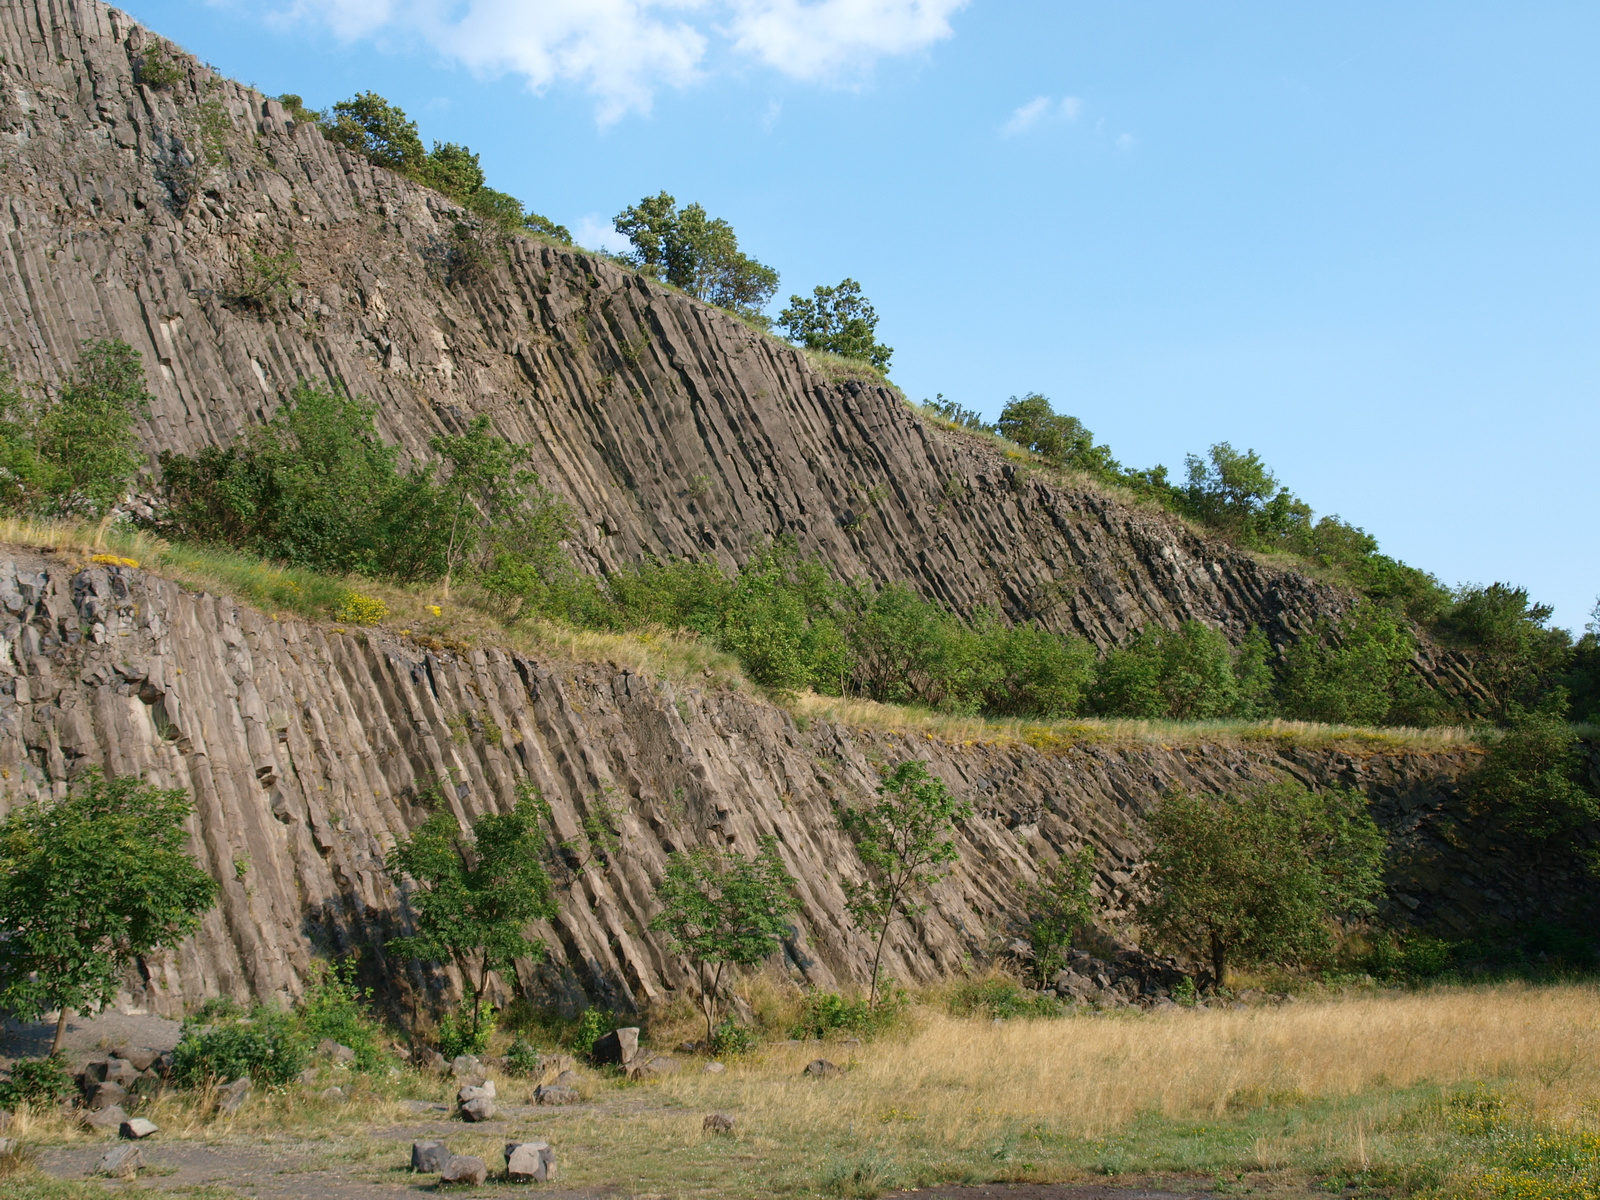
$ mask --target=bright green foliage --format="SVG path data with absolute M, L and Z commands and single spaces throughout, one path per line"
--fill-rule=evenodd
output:
M 680 209 L 673 197 L 664 191 L 624 210 L 614 218 L 614 227 L 633 244 L 632 260 L 643 270 L 703 300 L 765 323 L 761 313 L 776 291 L 779 277 L 775 271 L 739 251 L 737 237 L 728 221 L 710 218 L 700 204 L 689 204 Z
M 53 1106 L 73 1090 L 73 1082 L 61 1057 L 53 1055 L 48 1057 L 20 1060 L 12 1064 L 9 1079 L 0 1081 L 0 1109 L 13 1110 L 23 1105 L 43 1110 Z
M 692 961 L 696 970 L 708 1042 L 714 1038 L 718 994 L 728 967 L 752 967 L 771 955 L 789 929 L 789 919 L 800 907 L 793 893 L 795 882 L 782 864 L 775 839 L 765 838 L 753 860 L 729 848 L 699 847 L 671 853 L 656 895 L 662 907 L 650 928 L 666 934 L 671 951 Z
M 149 405 L 140 355 L 123 341 L 86 341 L 76 372 L 56 394 L 30 393 L 19 386 L 7 371 L 0 369 L 0 505 L 14 514 L 101 517 L 125 495 L 142 461 L 133 428 L 134 421 Z
M 230 1002 L 222 1006 L 209 1006 L 185 1023 L 173 1055 L 172 1078 L 179 1085 L 196 1086 L 248 1076 L 256 1084 L 269 1086 L 290 1084 L 306 1066 L 310 1053 L 305 1033 L 294 1014 L 262 1004 L 246 1015 Z
M 1211 446 L 1207 459 L 1191 454 L 1186 459 L 1188 485 L 1177 493 L 1183 510 L 1200 522 L 1235 536 L 1247 544 L 1269 547 L 1308 529 L 1311 509 L 1280 484 L 1252 449 L 1240 454 L 1226 441 Z
M 1287 548 L 1304 555 L 1325 566 L 1336 568 L 1368 597 L 1382 604 L 1401 609 L 1411 621 L 1425 625 L 1434 620 L 1450 601 L 1450 592 L 1434 576 L 1379 553 L 1377 539 L 1331 514 L 1322 518 Z
M 509 970 L 517 959 L 541 960 L 545 945 L 525 932 L 530 923 L 555 916 L 550 882 L 543 865 L 542 811 L 534 801 L 523 797 L 510 812 L 484 814 L 474 822 L 470 836 L 464 835 L 453 812 L 436 812 L 390 852 L 385 865 L 403 891 L 414 918 L 415 934 L 388 943 L 397 954 L 426 962 L 452 961 L 457 967 L 472 1002 L 465 1037 L 479 1038 L 484 1026 L 482 1003 L 491 972 Z
M 528 211 L 524 216 L 523 221 L 524 228 L 565 245 L 573 245 L 572 235 L 567 227 L 557 224 L 550 219 Z
M 1359 793 L 1337 790 L 1316 794 L 1294 784 L 1280 784 L 1249 795 L 1168 795 L 1151 815 L 1148 826 L 1152 841 L 1147 897 L 1140 905 L 1140 920 L 1158 944 L 1209 960 L 1214 987 L 1225 984 L 1228 966 L 1299 963 L 1327 954 L 1333 946 L 1331 927 L 1334 918 L 1366 915 L 1373 910 L 1372 898 L 1380 891 L 1384 842 Z
M 1583 743 L 1557 713 L 1558 704 L 1546 709 L 1529 711 L 1513 708 L 1508 730 L 1488 748 L 1483 763 L 1470 780 L 1469 798 L 1476 809 L 1507 827 L 1544 866 L 1554 862 L 1583 860 L 1590 871 L 1600 874 L 1600 854 L 1585 834 L 1600 818 L 1600 800 L 1584 782 L 1586 764 Z
M 933 401 L 923 400 L 922 406 L 950 423 L 975 432 L 998 432 L 997 428 L 984 420 L 978 412 L 966 408 L 957 402 L 946 399 L 940 392 Z
M 1571 638 L 1565 630 L 1546 627 L 1553 610 L 1549 605 L 1530 603 L 1527 590 L 1498 582 L 1487 587 L 1467 586 L 1458 590 L 1451 605 L 1440 617 L 1435 627 L 1447 643 L 1467 650 L 1472 658 L 1474 677 L 1491 692 L 1491 716 L 1500 721 L 1508 720 L 1517 707 L 1537 707 L 1555 676 L 1566 667 L 1571 657 Z
M 995 428 L 1002 436 L 1036 453 L 1054 465 L 1106 475 L 1121 471 L 1106 445 L 1094 445 L 1092 434 L 1075 416 L 1054 413 L 1049 399 L 1037 392 L 1020 398 L 1013 396 L 1004 407 Z
M 1366 600 L 1348 612 L 1335 630 L 1325 625 L 1290 646 L 1284 653 L 1275 708 L 1280 715 L 1294 719 L 1332 723 L 1375 725 L 1414 716 L 1422 699 L 1418 680 L 1411 666 L 1416 647 L 1413 634 L 1393 610 Z
M 481 1012 L 472 997 L 465 997 L 454 1009 L 446 1012 L 440 1019 L 436 1035 L 438 1051 L 448 1060 L 464 1055 L 482 1056 L 488 1049 L 498 1020 L 494 1014 Z
M 807 997 L 799 1022 L 789 1035 L 796 1039 L 825 1038 L 840 1032 L 868 1038 L 891 1027 L 904 1015 L 904 993 L 898 992 L 886 996 L 875 1006 L 866 998 L 847 998 L 835 993 L 816 992 Z
M 596 1008 L 587 1008 L 581 1015 L 572 1036 L 570 1046 L 575 1056 L 587 1059 L 592 1058 L 595 1044 L 602 1037 L 616 1028 L 615 1021 L 605 1012 Z
M 1032 967 L 1042 986 L 1067 965 L 1067 954 L 1077 933 L 1093 922 L 1098 907 L 1093 892 L 1095 854 L 1092 847 L 1086 846 L 1076 854 L 1062 856 L 1042 870 L 1037 878 L 1023 893 L 1028 918 L 1027 937 L 1033 952 Z
M 1264 665 L 1264 642 L 1253 638 L 1236 651 L 1220 632 L 1193 620 L 1174 631 L 1148 626 L 1125 646 L 1110 651 L 1099 665 L 1091 695 L 1093 710 L 1103 716 L 1195 720 L 1230 716 L 1251 717 L 1258 715 L 1269 678 Z
M 730 1016 L 723 1019 L 709 1038 L 709 1048 L 712 1053 L 720 1057 L 741 1055 L 754 1050 L 757 1044 L 756 1034 L 749 1028 Z
M 1597 602 L 1586 631 L 1575 645 L 1566 670 L 1560 677 L 1560 686 L 1566 690 L 1571 699 L 1571 712 L 1574 717 L 1593 725 L 1600 725 L 1600 602 Z
M 384 1065 L 388 1057 L 383 1048 L 384 1032 L 371 1015 L 372 991 L 356 983 L 357 964 L 354 957 L 331 963 L 320 961 L 313 964 L 305 993 L 296 1011 L 307 1042 L 313 1046 L 328 1038 L 355 1051 L 355 1067 L 362 1071 L 374 1071 Z
M 20 804 L 0 822 L 0 1009 L 22 1020 L 33 1020 L 52 1010 L 61 1010 L 54 1049 L 58 1048 L 67 1009 L 91 1014 L 111 1002 L 126 970 L 136 958 L 173 945 L 193 931 L 213 901 L 217 884 L 188 856 L 186 822 L 192 808 L 183 789 L 162 790 L 132 777 L 105 779 L 97 770 L 87 773 L 67 799 Z
M 922 761 L 908 760 L 898 765 L 877 789 L 878 802 L 857 809 L 840 808 L 840 824 L 853 839 L 866 875 L 865 881 L 842 880 L 847 911 L 856 927 L 875 939 L 869 998 L 875 1006 L 882 953 L 889 929 L 897 918 L 912 919 L 927 909 L 922 897 L 942 876 L 944 867 L 960 858 L 953 835 L 955 823 L 970 818 L 974 809 L 969 802 L 957 800 Z
M 171 53 L 170 47 L 160 42 L 153 42 L 143 53 L 135 65 L 134 76 L 136 84 L 155 90 L 169 90 L 184 82 L 186 75 L 184 69 Z
M 286 111 L 290 119 L 299 124 L 319 124 L 320 120 L 319 114 L 313 110 L 307 108 L 301 95 L 289 93 L 279 95 L 277 99 Z
M 530 1076 L 540 1069 L 541 1053 L 538 1048 L 524 1038 L 518 1037 L 508 1049 L 505 1057 L 507 1072 L 515 1076 Z
M 403 110 L 373 92 L 367 91 L 334 105 L 321 124 L 325 136 L 363 155 L 379 166 L 414 177 L 420 176 L 426 164 L 426 154 L 415 123 L 409 120 Z
M 789 306 L 780 312 L 777 322 L 791 340 L 808 348 L 868 362 L 879 371 L 887 372 L 893 349 L 876 341 L 877 314 L 856 281 L 846 278 L 837 287 L 817 286 L 811 298 L 791 294 Z
M 463 203 L 486 185 L 485 176 L 479 162 L 479 156 L 463 145 L 435 142 L 422 167 L 422 179 L 429 186 Z
M 956 1016 L 980 1016 L 1005 1020 L 1016 1019 L 1062 1017 L 1067 1011 L 1063 1002 L 1048 996 L 1031 994 L 1011 978 L 990 977 L 966 981 L 951 991 L 948 999 L 949 1011 Z

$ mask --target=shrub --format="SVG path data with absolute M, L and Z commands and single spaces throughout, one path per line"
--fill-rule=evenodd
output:
M 1032 951 L 1032 966 L 1036 977 L 1043 985 L 1066 966 L 1067 953 L 1078 931 L 1092 922 L 1097 907 L 1092 889 L 1094 878 L 1094 849 L 1087 845 L 1075 855 L 1063 855 L 1041 871 L 1036 881 L 1025 890 L 1024 897 L 1028 919 L 1028 938 Z
M 1109 652 L 1099 665 L 1091 695 L 1093 710 L 1104 716 L 1189 720 L 1252 715 L 1265 680 L 1261 642 L 1248 643 L 1236 653 L 1221 633 L 1197 621 L 1187 621 L 1177 631 L 1151 626 L 1140 632 L 1128 645 Z
M 1289 718 L 1330 723 L 1373 724 L 1416 714 L 1422 699 L 1411 662 L 1415 652 L 1415 639 L 1393 611 L 1371 602 L 1362 602 L 1349 612 L 1336 628 L 1324 623 L 1285 650 L 1277 688 L 1277 712 Z
M 468 994 L 455 1009 L 448 1012 L 441 1018 L 436 1037 L 440 1053 L 448 1060 L 463 1055 L 482 1056 L 489 1047 L 496 1024 L 495 1015 L 481 1011 L 474 1003 L 474 997 Z
M 246 1015 L 204 1010 L 185 1025 L 173 1054 L 172 1079 L 181 1085 L 195 1086 L 247 1076 L 257 1085 L 287 1085 L 305 1068 L 309 1055 L 304 1032 L 294 1014 L 260 1005 Z
M 731 1017 L 726 1017 L 716 1028 L 709 1040 L 709 1047 L 713 1054 L 720 1056 L 732 1056 L 748 1053 L 757 1047 L 757 1039 L 753 1031 L 741 1023 Z
M 765 325 L 762 311 L 778 287 L 778 272 L 742 254 L 732 227 L 723 219 L 711 219 L 699 203 L 678 208 L 675 198 L 663 191 L 654 197 L 647 197 L 617 215 L 613 225 L 633 246 L 631 261 L 645 272 L 658 277 L 700 299 Z
M 538 1048 L 524 1038 L 518 1037 L 509 1048 L 506 1055 L 507 1072 L 519 1076 L 528 1076 L 534 1074 L 539 1068 L 542 1055 Z
M 570 1045 L 575 1056 L 592 1059 L 595 1043 L 615 1028 L 615 1021 L 608 1013 L 596 1008 L 587 1008 L 581 1015 L 572 1035 Z
M 1468 799 L 1478 813 L 1490 817 L 1511 833 L 1537 864 L 1536 879 L 1545 880 L 1548 866 L 1557 863 L 1597 871 L 1600 861 L 1587 832 L 1600 820 L 1600 801 L 1588 781 L 1583 743 L 1557 713 L 1558 706 L 1527 712 L 1513 708 L 1507 732 L 1489 747 L 1479 768 L 1468 781 Z
M 155 90 L 172 89 L 186 78 L 183 67 L 175 60 L 168 47 L 160 43 L 153 43 L 141 56 L 135 66 L 134 77 L 137 84 Z
M 847 277 L 837 286 L 816 286 L 810 299 L 792 294 L 788 306 L 778 315 L 777 322 L 790 339 L 808 348 L 870 363 L 878 371 L 887 372 L 893 349 L 874 340 L 878 316 L 856 281 Z
M 835 993 L 814 993 L 806 999 L 799 1021 L 789 1036 L 796 1038 L 824 1038 L 839 1032 L 867 1038 L 891 1028 L 903 1018 L 909 1002 L 904 992 L 897 989 L 886 989 L 875 1006 L 866 998 L 847 998 Z
M 24 1105 L 42 1109 L 53 1105 L 72 1090 L 73 1083 L 60 1056 L 53 1055 L 41 1058 L 19 1060 L 12 1065 L 9 1080 L 0 1080 L 0 1108 L 11 1109 Z
M 1065 1011 L 1064 1005 L 1053 997 L 1029 994 L 1017 981 L 1000 977 L 963 981 L 950 994 L 948 1005 L 951 1014 L 957 1016 L 981 1015 L 1002 1019 L 1062 1016 Z
M 387 1061 L 382 1027 L 371 1017 L 372 991 L 356 984 L 356 963 L 354 958 L 335 963 L 317 962 L 313 966 L 306 992 L 298 1008 L 298 1016 L 307 1042 L 314 1046 L 326 1038 L 353 1049 L 357 1070 L 375 1071 Z

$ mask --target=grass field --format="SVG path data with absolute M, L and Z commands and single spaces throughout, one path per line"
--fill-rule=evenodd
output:
M 930 1001 L 914 1008 L 906 1029 L 864 1044 L 775 1043 L 729 1063 L 723 1075 L 701 1073 L 697 1059 L 682 1074 L 642 1085 L 586 1070 L 584 1105 L 481 1126 L 455 1126 L 450 1146 L 495 1162 L 508 1132 L 532 1130 L 558 1148 L 568 1186 L 621 1186 L 637 1194 L 730 1198 L 793 1195 L 867 1196 L 940 1182 L 1168 1180 L 1232 1194 L 1334 1193 L 1495 1200 L 1591 1200 L 1600 1195 L 1600 994 L 1593 985 L 1512 985 L 1361 994 L 1280 1005 L 1006 1021 L 952 1017 Z M 189 1096 L 163 1098 L 150 1113 L 168 1136 L 240 1144 L 287 1138 L 320 1142 L 359 1179 L 392 1179 L 403 1148 L 392 1139 L 404 1094 L 443 1099 L 450 1084 L 407 1073 L 359 1087 L 354 1101 L 333 1108 L 296 1090 L 253 1098 L 234 1122 L 216 1122 Z M 0 1193 L 26 1200 L 96 1194 L 97 1185 L 51 1184 L 25 1170 L 0 1183 Z M 55 1115 L 22 1118 L 13 1133 L 40 1145 L 83 1138 Z M 803 1077 L 804 1064 L 820 1055 L 847 1069 L 837 1079 Z M 703 1133 L 702 1118 L 715 1111 L 737 1119 L 732 1137 Z M 501 1096 L 520 1097 L 527 1083 L 501 1079 Z

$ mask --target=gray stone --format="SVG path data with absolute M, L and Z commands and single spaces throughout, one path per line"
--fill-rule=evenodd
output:
M 713 1061 L 705 1064 L 702 1069 L 702 1073 L 719 1074 L 725 1072 L 726 1068 L 724 1064 L 718 1061 Z
M 109 1132 L 119 1130 L 121 1125 L 129 1118 L 121 1106 L 113 1106 L 98 1110 L 90 1110 L 80 1115 L 80 1122 L 90 1129 Z
M 317 1054 L 343 1064 L 349 1064 L 354 1062 L 356 1055 L 354 1050 L 331 1039 L 323 1039 L 317 1046 Z
M 145 1164 L 139 1147 L 131 1145 L 122 1145 L 112 1148 L 103 1155 L 96 1168 L 96 1173 L 116 1178 L 133 1178 Z
M 505 1147 L 506 1170 L 507 1178 L 514 1182 L 551 1182 L 559 1176 L 554 1151 L 544 1142 L 508 1142 Z
M 463 1119 L 469 1122 L 480 1122 L 493 1119 L 497 1114 L 497 1109 L 493 1101 L 488 1098 L 476 1098 L 460 1105 L 460 1112 Z
M 450 1062 L 450 1071 L 459 1079 L 470 1077 L 482 1078 L 483 1073 L 481 1061 L 474 1055 L 462 1055 L 457 1057 Z
M 311 1086 L 316 1084 L 321 1076 L 317 1067 L 308 1067 L 299 1074 L 298 1079 L 301 1084 L 305 1086 Z
M 412 1062 L 418 1069 L 432 1071 L 442 1072 L 448 1069 L 450 1064 L 437 1050 L 431 1047 L 424 1046 L 415 1050 L 412 1055 Z
M 119 1046 L 113 1052 L 117 1057 L 130 1063 L 137 1072 L 143 1072 L 153 1067 L 159 1060 L 161 1056 L 159 1051 L 144 1047 Z
M 94 1084 L 87 1097 L 87 1106 L 92 1110 L 98 1110 L 122 1104 L 127 1098 L 127 1091 L 120 1083 L 107 1081 Z
M 224 1085 L 217 1090 L 215 1102 L 215 1112 L 229 1117 L 238 1111 L 252 1091 L 252 1083 L 248 1076 L 241 1077 Z
M 497 1092 L 493 1080 L 485 1080 L 478 1084 L 466 1084 L 458 1089 L 457 1098 L 458 1102 L 463 1103 L 478 1099 L 497 1099 Z
M 103 1080 L 116 1083 L 124 1088 L 130 1087 L 139 1074 L 142 1068 L 136 1068 L 132 1062 L 119 1058 L 109 1058 L 106 1063 Z
M 581 1095 L 575 1088 L 551 1084 L 538 1086 L 533 1093 L 533 1101 L 536 1105 L 553 1106 L 573 1104 L 581 1102 Z
M 421 1173 L 432 1173 L 442 1171 L 452 1156 L 447 1144 L 440 1140 L 422 1140 L 414 1142 L 412 1148 L 411 1171 Z
M 463 1184 L 475 1186 L 483 1184 L 487 1178 L 487 1167 L 483 1160 L 474 1156 L 452 1155 L 441 1169 L 440 1176 L 440 1184 Z
M 559 1082 L 565 1076 L 572 1076 L 577 1066 L 575 1059 L 570 1055 L 556 1053 L 537 1056 L 531 1075 L 536 1084 Z
M 635 1027 L 623 1027 L 608 1033 L 596 1040 L 592 1054 L 594 1062 L 627 1067 L 638 1054 L 639 1029 Z
M 0 1137 L 0 1156 L 5 1156 L 13 1154 L 20 1147 L 20 1142 L 16 1139 Z
M 348 1098 L 346 1093 L 340 1086 L 330 1086 L 316 1093 L 318 1099 L 325 1102 L 343 1104 Z
M 569 1087 L 575 1087 L 579 1081 L 579 1077 L 576 1071 L 572 1070 L 563 1070 L 557 1075 L 553 1081 L 554 1086 Z
M 705 1132 L 717 1134 L 728 1134 L 734 1131 L 736 1122 L 734 1118 L 725 1114 L 713 1113 L 704 1118 L 702 1127 Z
M 626 1068 L 629 1079 L 640 1080 L 664 1077 L 678 1073 L 682 1066 L 682 1060 L 666 1055 L 646 1056 L 640 1055 Z
M 827 1078 L 838 1076 L 841 1072 L 838 1066 L 827 1060 L 818 1058 L 806 1066 L 803 1073 L 808 1076 L 816 1078 Z
M 159 1127 L 147 1119 L 143 1118 L 131 1118 L 122 1122 L 119 1128 L 120 1137 L 130 1140 L 141 1140 L 150 1136 L 159 1131 Z
M 10 1110 L 0 1109 L 0 1133 L 4 1132 L 10 1127 L 13 1118 Z

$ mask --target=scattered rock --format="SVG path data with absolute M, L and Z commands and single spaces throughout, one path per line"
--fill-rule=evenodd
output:
M 158 1132 L 159 1127 L 152 1122 L 144 1118 L 131 1118 L 122 1122 L 119 1128 L 120 1137 L 131 1140 L 141 1140 Z
M 543 1142 L 508 1142 L 505 1147 L 506 1169 L 507 1179 L 516 1182 L 548 1182 L 557 1179 L 558 1170 L 555 1155 L 549 1145 Z
M 496 1086 L 492 1080 L 481 1079 L 476 1081 L 465 1083 L 458 1090 L 458 1101 L 463 1102 L 480 1098 L 486 1098 L 493 1099 L 497 1097 Z
M 9 1128 L 12 1121 L 12 1113 L 8 1110 L 0 1109 L 0 1134 Z
M 419 1069 L 442 1072 L 448 1068 L 449 1064 L 435 1048 L 425 1046 L 415 1050 L 411 1057 L 413 1062 Z
M 735 1119 L 725 1114 L 715 1113 L 706 1116 L 703 1121 L 703 1130 L 709 1133 L 722 1134 L 733 1133 L 735 1126 Z
M 618 1065 L 626 1068 L 638 1054 L 639 1029 L 635 1027 L 628 1027 L 615 1030 L 597 1039 L 594 1045 L 592 1056 L 597 1063 Z
M 136 1146 L 126 1145 L 115 1147 L 107 1152 L 101 1159 L 96 1169 L 96 1173 L 116 1178 L 133 1178 L 144 1165 L 141 1149 Z
M 80 1120 L 88 1128 L 99 1131 L 117 1131 L 128 1118 L 124 1110 L 119 1106 L 114 1105 L 107 1108 L 89 1111 L 81 1115 Z
M 19 1143 L 16 1139 L 6 1138 L 0 1137 L 0 1156 L 10 1155 L 17 1150 Z
M 553 1082 L 554 1086 L 569 1087 L 576 1087 L 578 1080 L 578 1074 L 573 1070 L 564 1070 L 557 1075 Z
M 713 1061 L 705 1064 L 702 1069 L 703 1073 L 719 1074 L 725 1072 L 726 1068 L 723 1063 L 717 1061 Z
M 837 1076 L 842 1073 L 838 1066 L 827 1060 L 818 1058 L 806 1066 L 803 1073 L 808 1076 L 818 1078 L 827 1078 Z
M 91 1110 L 99 1110 L 121 1105 L 127 1098 L 126 1089 L 119 1083 L 107 1081 L 94 1084 L 88 1096 L 87 1105 Z
M 459 1079 L 469 1077 L 481 1077 L 483 1073 L 482 1063 L 475 1055 L 460 1055 L 450 1062 L 450 1071 Z
M 663 1077 L 677 1073 L 682 1068 L 682 1060 L 665 1055 L 647 1057 L 639 1056 L 626 1068 L 629 1079 L 638 1080 Z
M 576 1089 L 568 1086 L 550 1085 L 542 1085 L 534 1089 L 533 1101 L 536 1105 L 557 1106 L 577 1103 L 581 1101 L 581 1095 Z
M 356 1056 L 355 1052 L 352 1048 L 339 1043 L 331 1039 L 323 1039 L 318 1045 L 316 1051 L 319 1056 L 330 1058 L 336 1062 L 346 1064 L 353 1063 Z
M 562 1077 L 573 1076 L 577 1065 L 574 1057 L 564 1054 L 546 1054 L 537 1056 L 531 1074 L 536 1085 L 562 1081 Z
M 334 1103 L 344 1103 L 348 1098 L 344 1090 L 337 1086 L 330 1086 L 317 1093 L 317 1098 L 322 1101 Z
M 480 1122 L 492 1119 L 498 1114 L 494 1101 L 486 1097 L 479 1097 L 466 1102 L 460 1105 L 460 1112 L 463 1119 L 469 1122 Z
M 309 1086 L 313 1085 L 318 1081 L 319 1075 L 319 1070 L 315 1067 L 308 1067 L 297 1076 L 299 1081 L 302 1085 Z
M 215 1112 L 225 1116 L 232 1116 L 242 1106 L 252 1089 L 251 1079 L 247 1076 L 242 1076 L 220 1087 L 216 1093 Z
M 677 1047 L 677 1051 L 682 1054 L 689 1055 L 698 1053 L 700 1048 L 699 1043 L 692 1041 L 684 1041 Z
M 487 1178 L 487 1167 L 483 1160 L 474 1156 L 451 1155 L 440 1171 L 440 1184 L 466 1184 L 474 1186 L 483 1184 Z
M 159 1060 L 161 1056 L 160 1052 L 149 1048 L 139 1047 L 119 1046 L 112 1051 L 116 1057 L 130 1063 L 136 1071 L 143 1072 L 152 1068 Z
M 418 1173 L 427 1173 L 442 1172 L 452 1156 L 446 1142 L 438 1140 L 423 1140 L 414 1142 L 412 1147 L 411 1170 Z
M 124 1088 L 130 1087 L 140 1072 L 140 1068 L 136 1068 L 133 1063 L 123 1059 L 114 1057 L 107 1060 L 102 1079 L 108 1082 L 113 1082 Z

